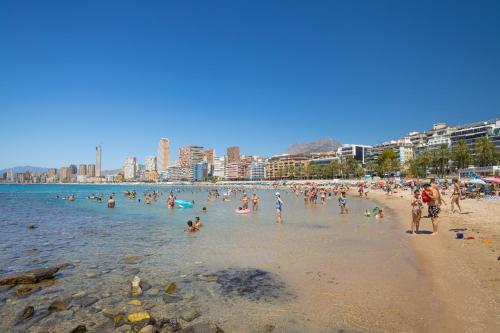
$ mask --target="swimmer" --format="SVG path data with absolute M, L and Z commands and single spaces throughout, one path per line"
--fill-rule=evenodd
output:
M 194 226 L 192 221 L 190 219 L 187 223 L 188 227 L 187 232 L 193 233 L 197 231 L 199 231 L 197 230 L 199 229 Z
M 206 213 L 207 212 L 207 208 L 205 207 L 203 207 L 202 210 L 203 213 Z
M 111 195 L 108 200 L 107 207 L 110 208 L 114 208 L 115 206 L 115 201 Z
M 203 226 L 203 225 L 199 217 L 197 217 L 195 218 L 195 222 L 194 226 L 199 229 L 199 228 Z
M 347 202 L 347 200 L 345 192 L 343 192 L 339 198 L 338 201 L 341 211 L 340 213 L 343 214 L 348 213 Z
M 151 203 L 151 199 L 149 195 L 145 197 L 145 203 L 148 205 L 152 204 Z
M 72 202 L 76 200 L 75 199 L 74 194 L 71 194 L 68 199 L 68 200 Z

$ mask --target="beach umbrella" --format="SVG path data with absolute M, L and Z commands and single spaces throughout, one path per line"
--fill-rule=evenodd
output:
M 500 183 L 500 178 L 494 177 L 487 177 L 482 179 L 485 181 L 488 182 L 496 183 Z
M 486 182 L 480 179 L 472 179 L 468 181 L 468 184 L 485 185 L 486 185 Z

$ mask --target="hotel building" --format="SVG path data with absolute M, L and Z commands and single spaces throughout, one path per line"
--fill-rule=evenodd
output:
M 167 170 L 169 166 L 170 152 L 170 146 L 169 139 L 167 138 L 161 138 L 159 142 L 158 148 L 157 151 L 157 165 L 156 169 L 159 171 L 165 171 Z

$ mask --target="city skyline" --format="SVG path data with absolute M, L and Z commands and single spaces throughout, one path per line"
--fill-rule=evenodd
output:
M 313 6 L 305 2 L 219 2 L 201 3 L 152 1 L 145 4 L 129 2 L 77 2 L 1 1 L 0 6 L 0 112 L 0 168 L 29 164 L 45 166 L 85 163 L 94 159 L 91 145 L 98 143 L 105 147 L 102 170 L 117 168 L 125 156 L 133 154 L 141 160 L 154 154 L 158 139 L 165 136 L 172 139 L 171 152 L 189 144 L 204 143 L 221 152 L 231 143 L 238 144 L 243 152 L 269 156 L 283 152 L 289 144 L 331 137 L 343 142 L 370 144 L 401 136 L 412 130 L 425 130 L 438 121 L 454 124 L 498 117 L 500 112 L 500 20 L 500 1 L 473 2 L 424 1 L 414 2 L 318 2 Z

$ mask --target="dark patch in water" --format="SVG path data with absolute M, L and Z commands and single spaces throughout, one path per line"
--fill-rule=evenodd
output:
M 212 274 L 218 277 L 216 281 L 220 288 L 222 295 L 228 297 L 243 297 L 255 301 L 289 300 L 292 296 L 286 289 L 285 283 L 280 280 L 277 276 L 269 272 L 258 269 L 233 269 L 223 270 Z

